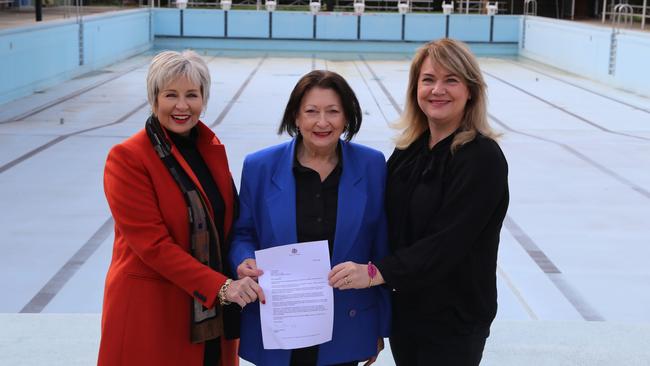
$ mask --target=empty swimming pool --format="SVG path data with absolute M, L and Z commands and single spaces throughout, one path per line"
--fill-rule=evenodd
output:
M 503 135 L 500 141 L 510 165 L 511 204 L 502 233 L 498 271 L 499 305 L 497 323 L 512 321 L 599 321 L 643 323 L 650 322 L 650 275 L 646 259 L 650 254 L 650 101 L 531 61 L 508 58 L 481 57 L 481 66 L 489 86 L 490 121 Z M 0 112 L 0 202 L 0 274 L 0 313 L 100 313 L 103 283 L 112 250 L 112 222 L 102 191 L 103 163 L 109 148 L 141 128 L 148 113 L 144 79 L 151 53 L 145 53 L 5 105 Z M 357 92 L 365 119 L 356 140 L 390 154 L 394 132 L 389 126 L 402 111 L 409 63 L 408 55 L 226 52 L 204 51 L 213 79 L 211 98 L 203 121 L 214 129 L 227 148 L 233 174 L 238 181 L 244 155 L 287 138 L 275 134 L 290 89 L 301 75 L 313 69 L 330 69 L 342 74 Z M 488 345 L 485 363 L 490 363 L 490 349 Z

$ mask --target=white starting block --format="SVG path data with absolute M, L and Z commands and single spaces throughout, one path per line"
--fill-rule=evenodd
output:
M 397 6 L 399 14 L 404 14 L 408 13 L 409 9 L 409 4 L 408 0 L 399 0 Z
M 309 6 L 311 14 L 315 14 L 319 13 L 321 8 L 321 4 L 320 0 L 316 1 L 311 1 L 309 4 Z
M 492 16 L 497 14 L 498 12 L 498 3 L 488 3 L 487 7 L 487 15 Z
M 353 6 L 354 8 L 354 14 L 356 15 L 360 15 L 364 13 L 365 9 L 365 4 L 364 0 L 354 0 Z
M 451 3 L 446 3 L 445 1 L 442 5 L 443 13 L 444 15 L 448 15 L 453 13 L 453 0 Z
M 230 0 L 222 0 L 220 1 L 221 7 L 221 9 L 225 11 L 229 11 L 230 10 L 232 5 L 232 1 Z
M 267 0 L 265 3 L 266 10 L 269 12 L 274 12 L 276 9 L 277 4 L 276 1 L 272 0 Z
M 187 7 L 188 0 L 176 0 L 176 7 L 179 9 L 186 9 Z

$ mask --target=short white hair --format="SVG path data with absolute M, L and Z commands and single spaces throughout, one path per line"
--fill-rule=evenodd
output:
M 185 77 L 192 82 L 200 86 L 200 90 L 203 101 L 203 111 L 206 108 L 209 96 L 211 80 L 209 71 L 206 62 L 195 52 L 190 50 L 186 50 L 182 52 L 172 51 L 164 51 L 157 54 L 152 60 L 149 67 L 147 78 L 147 90 L 148 100 L 152 110 L 156 110 L 157 106 L 157 98 L 160 91 L 164 89 L 167 85 L 180 77 Z

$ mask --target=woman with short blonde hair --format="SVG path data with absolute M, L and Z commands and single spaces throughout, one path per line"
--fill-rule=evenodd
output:
M 152 59 L 146 81 L 147 85 L 147 95 L 149 103 L 152 109 L 157 108 L 157 97 L 159 93 L 167 84 L 180 76 L 182 76 L 190 80 L 193 84 L 198 85 L 203 99 L 202 107 L 204 111 L 210 96 L 211 77 L 207 65 L 197 53 L 188 49 L 182 52 L 168 51 L 164 51 L 158 54 Z
M 104 189 L 115 223 L 115 234 L 112 260 L 106 277 L 98 365 L 219 366 L 238 366 L 239 313 L 242 307 L 264 297 L 257 283 L 249 278 L 233 281 L 233 275 L 226 260 L 229 250 L 229 234 L 236 216 L 238 200 L 228 165 L 225 148 L 214 134 L 200 119 L 209 97 L 210 77 L 207 65 L 194 51 L 164 51 L 152 58 L 147 79 L 147 93 L 152 112 L 139 132 L 113 147 L 108 154 L 104 174 Z

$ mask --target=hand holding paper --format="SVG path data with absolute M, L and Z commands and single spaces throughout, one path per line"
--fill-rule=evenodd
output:
M 250 277 L 257 282 L 259 276 L 263 275 L 263 271 L 257 268 L 256 260 L 251 258 L 247 258 L 237 268 L 237 272 L 238 278 Z
M 248 304 L 255 301 L 259 298 L 260 303 L 265 303 L 265 295 L 259 285 L 253 279 L 246 277 L 245 278 L 231 282 L 226 291 L 225 298 L 227 301 L 236 303 L 242 308 Z

